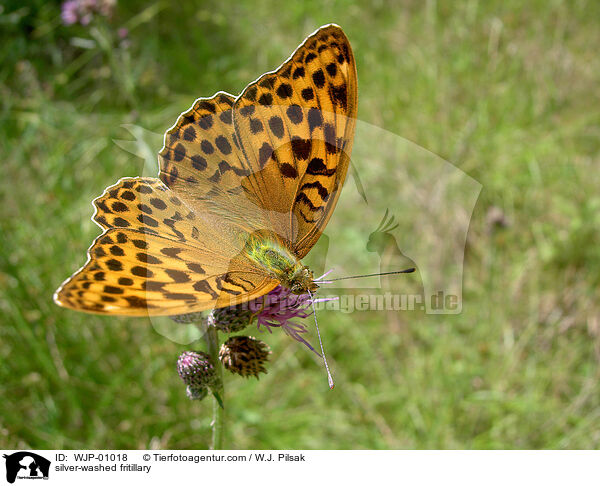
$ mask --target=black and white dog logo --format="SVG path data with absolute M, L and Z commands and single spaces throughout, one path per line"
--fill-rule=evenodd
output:
M 48 479 L 50 466 L 51 462 L 45 458 L 37 454 L 30 452 L 22 451 L 8 455 L 4 454 L 6 465 L 6 478 L 9 483 L 14 483 L 16 478 L 37 479 Z

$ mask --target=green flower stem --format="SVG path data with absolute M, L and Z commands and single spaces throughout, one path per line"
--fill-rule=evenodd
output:
M 217 382 L 212 390 L 214 399 L 213 406 L 212 437 L 212 450 L 223 450 L 225 424 L 224 394 L 223 371 L 223 367 L 219 358 L 219 340 L 216 328 L 213 323 L 213 315 L 211 314 L 209 318 L 205 334 L 208 349 L 208 353 L 211 357 L 217 374 Z

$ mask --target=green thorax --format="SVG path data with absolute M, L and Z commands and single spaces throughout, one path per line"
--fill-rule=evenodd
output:
M 261 232 L 257 232 L 249 237 L 245 246 L 245 252 L 248 259 L 257 264 L 271 277 L 279 281 L 283 287 L 287 288 L 295 294 L 302 294 L 318 289 L 318 285 L 313 281 L 313 273 L 308 267 L 304 266 L 300 260 L 275 235 L 269 235 Z

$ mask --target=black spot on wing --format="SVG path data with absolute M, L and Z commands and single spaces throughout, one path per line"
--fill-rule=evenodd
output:
M 203 269 L 201 265 L 193 262 L 187 262 L 186 265 L 188 269 L 195 273 L 201 274 L 205 274 L 206 273 L 204 269 Z
M 323 117 L 321 112 L 319 109 L 312 107 L 309 111 L 307 115 L 309 126 L 311 133 L 316 128 L 321 126 L 323 122 Z
M 106 285 L 103 287 L 103 291 L 106 293 L 113 294 L 123 294 L 124 292 L 124 290 L 122 288 Z
M 149 304 L 148 304 L 147 300 L 141 297 L 137 296 L 126 296 L 128 297 L 124 297 L 124 298 L 128 303 L 130 307 L 135 308 L 149 308 L 156 307 Z
M 307 160 L 309 156 L 311 151 L 312 145 L 311 141 L 299 138 L 293 138 L 291 144 L 292 150 L 295 158 L 299 160 Z
M 239 109 L 240 114 L 245 117 L 249 117 L 250 116 L 254 113 L 255 109 L 255 106 L 253 105 L 247 105 L 249 106 L 245 106 Z
M 170 300 L 178 300 L 191 301 L 195 301 L 196 297 L 192 294 L 184 293 L 163 293 L 164 297 Z
M 130 225 L 130 223 L 126 220 L 120 217 L 118 217 L 113 220 L 113 225 L 116 227 L 129 227 Z
M 137 260 L 143 263 L 146 263 L 158 265 L 162 264 L 162 261 L 154 256 L 147 253 L 142 252 L 138 252 L 136 255 Z
M 214 146 L 207 140 L 203 140 L 201 143 L 201 148 L 204 153 L 208 155 L 214 153 Z
M 160 252 L 164 255 L 175 259 L 180 259 L 179 254 L 179 253 L 184 250 L 182 248 L 170 247 L 164 247 L 166 248 L 161 248 Z
M 216 109 L 215 105 L 211 102 L 207 101 L 203 101 L 199 103 L 198 108 L 208 111 L 213 114 L 216 113 Z
M 315 59 L 316 59 L 317 55 L 316 54 L 311 52 L 307 54 L 304 60 L 305 63 L 308 63 Z
M 250 129 L 253 135 L 261 132 L 263 131 L 263 125 L 261 121 L 257 119 L 254 118 L 250 120 Z
M 182 160 L 183 160 L 186 155 L 186 151 L 184 146 L 180 143 L 174 147 L 173 152 L 173 160 L 178 162 Z
M 282 83 L 277 89 L 277 95 L 281 98 L 285 99 L 290 98 L 293 94 L 293 90 L 290 84 L 286 83 Z
M 133 201 L 136 197 L 134 193 L 129 190 L 125 190 L 121 195 L 121 198 L 129 201 Z
M 273 100 L 272 95 L 269 93 L 265 93 L 261 95 L 258 100 L 258 103 L 264 106 L 267 106 L 272 104 Z
M 196 291 L 209 294 L 210 295 L 215 299 L 219 297 L 217 293 L 213 290 L 209 283 L 205 280 L 201 280 L 193 284 L 193 287 Z
M 250 86 L 252 87 L 248 88 L 244 94 L 244 98 L 245 98 L 251 101 L 256 101 L 257 91 L 257 87 L 255 86 Z
M 310 199 L 305 193 L 301 192 L 296 196 L 295 202 L 298 203 L 300 202 L 308 206 L 312 212 L 317 212 L 323 209 L 322 208 L 321 206 L 315 206 Z
M 220 135 L 215 139 L 215 143 L 222 154 L 227 155 L 231 153 L 232 152 L 232 148 L 229 142 L 224 136 Z
M 213 125 L 213 117 L 210 115 L 205 115 L 207 116 L 200 117 L 197 122 L 197 123 L 203 130 L 207 130 L 211 128 Z
M 298 177 L 298 173 L 295 167 L 288 163 L 284 163 L 279 166 L 279 167 L 281 174 L 285 177 L 294 179 Z
M 315 157 L 316 158 L 312 158 L 307 167 L 306 173 L 313 175 L 318 175 L 331 176 L 336 173 L 336 168 L 328 169 L 323 160 L 323 159 Z
M 128 210 L 128 206 L 125 204 L 119 201 L 114 201 L 111 206 L 114 212 L 124 212 Z
M 287 116 L 290 121 L 294 124 L 298 124 L 302 122 L 303 118 L 303 112 L 302 108 L 298 105 L 297 104 L 293 104 L 288 107 L 286 111 Z
M 323 88 L 325 84 L 325 77 L 323 72 L 320 68 L 312 74 L 312 78 L 315 85 L 319 88 Z
M 122 247 L 115 245 L 114 245 L 109 248 L 111 254 L 115 256 L 123 256 L 126 254 L 125 253 Z
M 273 148 L 266 142 L 265 141 L 259 150 L 259 163 L 262 169 L 265 165 L 269 159 L 273 154 Z
M 343 110 L 347 110 L 347 89 L 345 84 L 338 86 L 330 86 L 329 91 L 330 96 L 336 105 L 340 106 Z
M 207 163 L 206 159 L 202 156 L 198 155 L 195 155 L 191 157 L 191 159 L 192 167 L 197 170 L 201 171 L 206 169 L 207 167 Z
M 294 78 L 292 79 L 296 79 L 304 77 L 305 73 L 305 71 L 304 67 L 298 67 L 293 73 L 292 77 Z
M 194 141 L 196 136 L 196 132 L 193 126 L 190 126 L 186 127 L 183 133 L 183 136 L 184 140 L 189 141 Z
M 178 270 L 172 269 L 165 269 L 165 273 L 176 283 L 183 283 L 191 281 L 189 276 L 186 272 Z
M 272 132 L 276 137 L 281 138 L 284 136 L 284 128 L 282 119 L 278 116 L 274 116 L 269 119 L 269 126 Z
M 314 97 L 314 92 L 312 88 L 308 87 L 309 88 L 304 88 L 301 92 L 302 97 L 305 101 L 309 101 L 313 99 Z
M 312 188 L 316 189 L 318 193 L 322 200 L 326 202 L 329 197 L 329 191 L 318 181 L 314 181 L 316 182 L 307 183 L 303 184 L 300 189 L 300 192 L 304 190 L 305 189 L 312 189 Z

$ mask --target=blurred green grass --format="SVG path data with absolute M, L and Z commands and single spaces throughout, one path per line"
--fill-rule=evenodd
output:
M 90 220 L 92 199 L 120 177 L 140 175 L 143 162 L 115 146 L 113 140 L 127 137 L 120 125 L 131 122 L 162 133 L 195 98 L 223 90 L 238 94 L 247 82 L 278 65 L 307 34 L 326 22 L 340 23 L 354 46 L 359 76 L 359 118 L 401 135 L 451 161 L 484 186 L 470 226 L 465 264 L 463 313 L 456 316 L 430 316 L 417 313 L 321 313 L 321 327 L 338 385 L 333 393 L 326 389 L 321 364 L 303 348 L 283 335 L 265 336 L 273 351 L 269 373 L 258 382 L 227 379 L 230 448 L 600 448 L 600 304 L 598 287 L 600 283 L 600 62 L 596 52 L 600 39 L 600 5 L 594 1 L 471 2 L 375 2 L 361 7 L 346 1 L 293 3 L 281 9 L 279 2 L 181 2 L 175 10 L 165 3 L 135 1 L 119 4 L 107 30 L 128 26 L 130 45 L 107 53 L 80 46 L 93 37 L 88 27 L 60 25 L 60 2 L 5 3 L 0 13 L 0 151 L 2 155 L 0 287 L 2 291 L 0 341 L 0 448 L 206 448 L 210 442 L 210 403 L 189 403 L 173 365 L 184 348 L 160 336 L 145 320 L 95 317 L 57 308 L 51 293 L 80 263 L 98 229 Z M 494 231 L 487 217 L 491 207 L 500 207 L 509 226 Z

